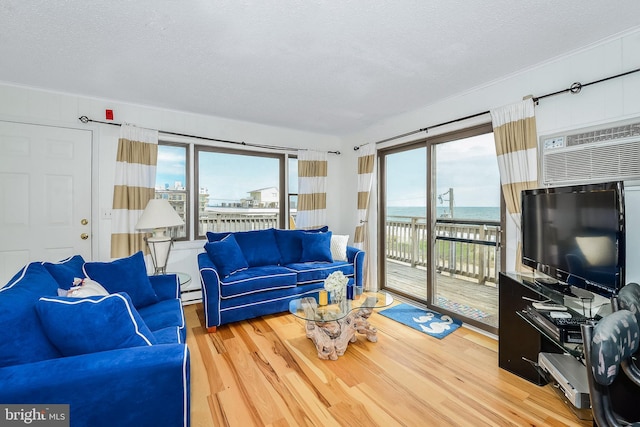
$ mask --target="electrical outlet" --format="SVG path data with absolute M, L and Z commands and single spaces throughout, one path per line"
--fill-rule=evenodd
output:
M 109 220 L 112 219 L 112 209 L 104 208 L 102 208 L 101 211 L 101 219 L 105 219 Z

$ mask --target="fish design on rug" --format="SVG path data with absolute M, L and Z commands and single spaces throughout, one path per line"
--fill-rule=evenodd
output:
M 447 315 L 442 315 L 440 319 L 442 322 L 433 322 L 434 314 L 432 313 L 426 313 L 425 315 L 418 317 L 413 317 L 413 321 L 419 324 L 422 330 L 428 333 L 438 334 L 450 329 L 453 322 L 452 318 Z M 429 323 L 429 325 L 424 325 L 421 323 Z

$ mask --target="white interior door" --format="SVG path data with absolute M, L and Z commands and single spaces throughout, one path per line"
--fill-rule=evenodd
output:
M 57 261 L 79 253 L 87 260 L 91 259 L 91 150 L 92 136 L 91 131 L 0 121 L 0 288 L 22 267 L 32 261 Z

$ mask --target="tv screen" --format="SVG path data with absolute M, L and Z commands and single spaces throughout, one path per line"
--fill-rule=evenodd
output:
M 561 282 L 578 287 L 609 297 L 616 293 L 624 282 L 625 242 L 624 194 L 622 181 L 606 183 L 526 190 L 522 192 L 521 228 L 522 232 L 522 263 Z

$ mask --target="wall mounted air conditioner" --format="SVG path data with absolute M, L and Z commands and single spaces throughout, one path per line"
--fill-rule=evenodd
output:
M 594 127 L 586 128 L 540 137 L 540 148 L 542 156 L 542 182 L 546 185 L 556 185 L 578 183 L 600 182 L 618 180 L 640 180 L 640 118 L 622 121 Z

